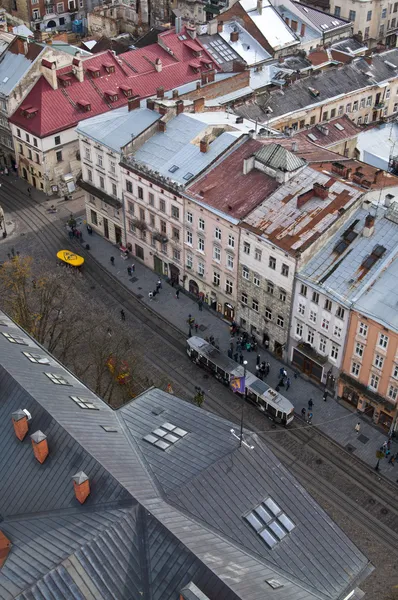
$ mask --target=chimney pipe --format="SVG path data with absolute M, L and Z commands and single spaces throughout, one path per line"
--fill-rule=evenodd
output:
M 48 445 L 47 440 L 47 436 L 39 430 L 30 436 L 32 441 L 32 445 L 35 457 L 41 464 L 45 461 L 49 453 Z
M 394 197 L 394 195 L 390 194 L 386 194 L 385 198 L 384 205 L 386 208 L 389 208 Z
M 367 237 L 371 237 L 374 232 L 375 218 L 372 214 L 368 214 L 365 219 L 365 223 L 363 232 L 363 236 L 369 238 Z
M 177 100 L 176 105 L 176 111 L 177 115 L 183 113 L 184 109 L 184 104 L 183 100 Z
M 219 33 L 223 32 L 223 21 L 219 21 L 217 24 L 217 33 Z
M 382 169 L 378 169 L 375 173 L 373 183 L 376 184 L 380 183 L 380 179 L 382 178 L 384 173 Z
M 0 531 L 0 570 L 4 564 L 6 560 L 11 547 L 11 543 L 9 539 Z
M 179 95 L 179 91 L 177 90 L 173 90 L 172 94 L 172 98 L 174 99 L 178 99 Z
M 163 133 L 167 132 L 166 131 L 167 126 L 165 121 L 160 120 L 158 123 L 158 131 Z
M 17 438 L 21 441 L 24 439 L 29 429 L 28 418 L 25 412 L 21 409 L 20 409 L 12 413 L 12 419 L 15 433 Z
M 155 108 L 155 103 L 153 99 L 147 99 L 146 105 L 149 110 L 154 110 Z
M 194 113 L 203 112 L 204 110 L 205 103 L 205 99 L 206 98 L 202 97 L 194 100 Z
M 306 26 L 303 22 L 301 25 L 301 27 L 300 36 L 303 37 L 305 36 Z
M 155 68 L 157 72 L 161 72 L 162 70 L 162 62 L 160 58 L 157 58 L 155 62 Z
M 298 150 L 298 142 L 296 141 L 292 141 L 292 145 L 291 148 L 292 152 L 297 152 Z
M 89 479 L 87 475 L 81 470 L 72 477 L 75 495 L 77 499 L 82 505 L 90 494 L 90 488 Z
M 257 0 L 257 11 L 261 16 L 262 12 L 262 8 L 263 8 L 262 4 L 262 0 Z
M 156 91 L 157 93 L 157 98 L 159 99 L 163 99 L 164 97 L 164 89 L 163 87 L 159 87 L 159 89 L 158 87 Z
M 237 42 L 239 39 L 239 31 L 232 31 L 230 34 L 230 41 L 233 42 Z
M 203 138 L 200 142 L 200 152 L 203 153 L 207 153 L 209 145 L 208 140 L 205 138 Z

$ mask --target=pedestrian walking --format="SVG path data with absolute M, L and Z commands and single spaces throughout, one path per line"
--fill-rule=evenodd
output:
M 9 175 L 9 171 L 7 167 L 7 165 L 4 170 L 4 174 L 8 176 Z
M 179 299 L 179 295 L 180 291 L 181 290 L 177 289 L 175 295 L 176 299 Z
M 132 274 L 131 266 L 128 266 L 127 269 L 128 275 L 131 276 Z
M 150 291 L 148 294 L 149 301 L 150 300 L 152 300 L 153 296 L 153 292 Z
M 326 390 L 323 395 L 323 401 L 327 402 L 325 401 L 327 401 L 328 393 Z
M 233 355 L 233 352 L 231 348 L 229 348 L 227 353 L 228 355 L 228 357 L 232 359 Z
M 195 326 L 195 333 L 198 333 L 198 327 L 199 327 L 197 323 L 196 322 L 194 328 Z
M 311 412 L 313 405 L 313 401 L 311 397 L 308 401 L 308 408 Z
M 156 293 L 159 293 L 160 291 L 161 285 L 158 284 L 160 283 L 157 283 L 156 288 Z
M 395 455 L 391 455 L 391 457 L 390 457 L 388 462 L 394 466 L 396 458 Z
M 388 439 L 387 443 L 387 447 L 389 451 L 391 448 L 391 439 Z
M 125 313 L 123 309 L 121 309 L 120 314 L 121 316 L 121 320 L 124 321 L 126 320 Z
M 153 298 L 155 298 L 157 294 L 158 293 L 156 289 L 154 290 L 153 290 L 152 294 Z
M 289 376 L 286 381 L 286 391 L 288 390 L 291 384 Z
M 283 370 L 283 377 L 286 378 L 287 378 L 287 372 L 284 368 Z
M 256 364 L 259 365 L 260 365 L 261 359 L 261 357 L 258 353 L 256 360 Z
M 134 262 L 131 266 L 131 270 L 133 274 L 135 271 L 135 265 Z
M 358 435 L 359 434 L 361 427 L 360 423 L 358 422 L 355 426 L 355 431 Z
M 159 278 L 157 282 L 157 288 L 160 289 L 162 288 L 162 282 L 160 278 Z
M 110 263 L 111 261 L 112 266 L 114 266 L 115 259 L 112 255 L 110 258 Z
M 237 351 L 240 353 L 242 350 L 242 346 L 240 341 L 238 341 L 237 346 Z
M 244 359 L 242 352 L 239 356 L 239 362 L 242 366 L 243 363 L 243 359 Z
M 249 352 L 251 352 L 251 342 L 247 342 L 246 345 L 246 350 Z
M 29 197 L 31 197 L 31 189 L 29 186 L 27 189 Z
M 198 302 L 199 311 L 202 311 L 203 304 L 203 300 L 200 298 Z
M 386 441 L 382 444 L 381 449 L 384 452 L 388 451 L 387 450 L 387 443 Z
M 307 417 L 307 422 L 308 424 L 312 424 L 313 413 L 311 412 L 310 412 Z
M 306 410 L 304 406 L 301 411 L 301 415 L 304 420 L 306 417 Z
M 236 363 L 237 361 L 238 363 L 239 356 L 238 352 L 235 352 L 234 357 L 233 357 Z

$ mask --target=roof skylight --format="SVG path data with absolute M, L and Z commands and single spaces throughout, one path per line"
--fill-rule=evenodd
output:
M 17 335 L 12 335 L 8 333 L 4 332 L 2 332 L 2 334 L 9 342 L 22 345 L 28 345 L 26 341 L 27 340 L 25 340 Z
M 173 165 L 169 170 L 169 172 L 173 173 L 177 171 L 180 168 L 176 165 Z
M 268 498 L 244 517 L 251 526 L 263 540 L 267 545 L 271 549 L 280 541 L 294 529 L 295 525 L 290 519 L 270 497 Z
M 193 174 L 189 172 L 183 177 L 184 180 L 188 180 L 187 181 L 193 177 Z
M 80 408 L 84 409 L 99 410 L 99 408 L 93 403 L 91 399 L 84 398 L 77 396 L 70 396 L 70 397 Z
M 57 374 L 46 372 L 45 371 L 45 375 L 55 384 L 60 385 L 70 386 L 71 384 L 62 376 Z
M 143 437 L 144 440 L 164 450 L 168 449 L 169 447 L 177 442 L 188 434 L 188 432 L 179 427 L 167 422 L 157 428 L 149 434 Z
M 42 364 L 50 364 L 49 358 L 35 354 L 34 354 L 27 352 L 23 352 L 23 353 L 30 361 L 30 362 Z

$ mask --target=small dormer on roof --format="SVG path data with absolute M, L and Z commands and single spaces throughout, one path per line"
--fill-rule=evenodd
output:
M 103 63 L 103 67 L 104 67 L 108 74 L 113 73 L 115 73 L 115 65 L 111 62 L 108 61 L 108 62 Z
M 77 107 L 84 111 L 87 112 L 91 111 L 91 103 L 83 99 L 79 99 L 81 100 L 77 100 Z
M 58 78 L 60 80 L 61 84 L 63 87 L 67 87 L 71 86 L 72 82 L 72 78 L 70 74 L 62 74 L 64 75 L 59 75 Z
M 98 67 L 88 65 L 86 69 L 88 71 L 92 78 L 96 78 L 100 77 L 100 68 Z
M 132 89 L 133 88 L 129 85 L 125 85 L 121 84 L 123 85 L 119 85 L 119 89 L 122 90 L 123 94 L 127 97 L 129 98 L 133 96 Z
M 118 99 L 118 92 L 114 90 L 110 89 L 109 89 L 104 92 L 110 102 L 116 102 Z
M 32 118 L 37 114 L 38 110 L 38 108 L 32 106 L 26 105 L 22 105 L 20 108 L 21 114 L 28 119 Z

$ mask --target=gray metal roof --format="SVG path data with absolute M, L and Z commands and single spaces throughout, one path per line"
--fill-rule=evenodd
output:
M 393 329 L 398 333 L 398 315 L 397 308 L 398 286 L 398 259 L 396 255 L 394 259 L 380 274 L 376 280 L 361 296 L 357 302 L 355 302 L 354 307 L 360 313 L 367 315 L 381 323 L 389 329 Z
M 199 140 L 204 137 L 209 128 L 208 123 L 200 121 L 199 116 L 191 117 L 187 114 L 181 114 L 168 122 L 166 131 L 157 133 L 153 136 L 134 153 L 134 158 L 137 162 L 145 165 L 151 169 L 156 171 L 161 175 L 181 184 L 186 185 L 192 178 L 214 162 L 217 157 L 236 141 L 236 136 L 240 134 L 223 133 L 214 139 L 206 153 L 200 151 Z
M 295 6 L 323 33 L 326 34 L 330 31 L 333 31 L 341 27 L 347 26 L 351 23 L 349 20 L 341 18 L 300 2 L 294 2 Z
M 275 591 L 265 580 L 276 577 L 283 587 L 278 590 L 278 600 L 336 600 L 350 591 L 366 570 L 369 563 L 256 436 L 251 437 L 256 449 L 240 448 L 230 431 L 231 423 L 159 390 L 151 390 L 115 412 L 48 354 L 50 366 L 30 362 L 23 352 L 31 349 L 45 353 L 40 347 L 2 313 L 0 329 L 0 466 L 2 476 L 0 491 L 0 528 L 11 541 L 11 550 L 0 572 L 0 600 L 87 599 L 94 600 L 175 600 L 182 588 L 192 582 L 212 600 L 275 600 Z M 295 529 L 271 551 L 241 517 L 269 495 L 295 523 Z M 186 430 L 187 434 L 165 451 L 141 438 L 167 422 Z M 14 434 L 11 417 L 18 409 L 27 409 L 32 416 L 28 435 L 21 443 Z M 47 437 L 49 455 L 41 465 L 33 455 L 30 435 L 40 429 Z M 91 493 L 82 506 L 74 496 L 72 477 L 82 471 L 88 475 Z M 89 398 L 99 410 L 82 409 L 71 399 L 71 395 Z M 60 374 L 70 385 L 55 385 L 45 372 Z M 1 332 L 17 335 L 28 345 L 12 344 Z M 113 426 L 118 432 L 106 433 L 101 425 Z
M 369 213 L 368 209 L 360 208 L 354 212 L 350 218 L 299 272 L 299 276 L 322 290 L 329 292 L 340 302 L 349 305 L 364 292 L 375 279 L 385 264 L 391 261 L 398 248 L 398 224 L 386 217 L 386 209 L 379 207 L 375 222 L 374 233 L 369 237 L 364 237 L 363 232 L 366 218 Z M 364 261 L 371 255 L 374 248 L 379 245 L 385 248 L 385 253 L 368 268 L 363 268 Z M 357 235 L 354 240 L 344 245 L 344 234 L 351 229 Z
M 287 172 L 291 172 L 303 167 L 307 164 L 305 160 L 294 154 L 282 146 L 276 143 L 272 143 L 267 145 L 266 145 L 255 153 L 255 156 L 257 160 L 273 169 L 280 170 Z
M 120 152 L 122 148 L 155 122 L 161 118 L 160 114 L 146 108 L 139 108 L 129 112 L 128 107 L 126 106 L 85 120 L 80 123 L 77 128 L 77 132 L 107 146 L 116 152 Z
M 8 96 L 19 82 L 31 66 L 33 61 L 28 59 L 24 54 L 16 54 L 7 50 L 0 63 L 0 95 Z
M 340 67 L 323 70 L 313 75 L 297 80 L 290 85 L 284 87 L 283 91 L 277 90 L 262 95 L 257 99 L 258 104 L 236 107 L 234 112 L 248 118 L 254 118 L 272 123 L 274 118 L 315 105 L 319 105 L 337 96 L 342 96 L 340 104 L 345 105 L 344 94 L 357 90 L 361 90 L 387 80 L 398 77 L 398 48 L 379 54 L 372 55 L 372 64 L 370 65 L 361 57 L 354 59 L 352 63 L 346 64 Z M 315 98 L 308 88 L 316 89 L 320 94 Z M 265 108 L 269 108 L 273 111 L 270 116 L 266 117 Z M 386 62 L 396 66 L 389 66 Z

